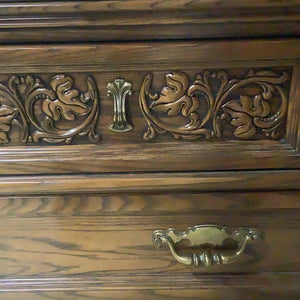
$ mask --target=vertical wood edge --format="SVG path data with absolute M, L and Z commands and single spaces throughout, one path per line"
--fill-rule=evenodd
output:
M 296 152 L 300 152 L 300 64 L 294 65 L 291 83 L 290 96 L 289 94 L 290 103 L 288 111 L 287 124 L 287 131 L 286 138 L 288 143 L 294 148 Z

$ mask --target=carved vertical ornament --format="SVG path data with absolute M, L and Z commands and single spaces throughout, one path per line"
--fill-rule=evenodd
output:
M 114 102 L 114 115 L 113 122 L 110 126 L 109 129 L 116 132 L 126 132 L 132 130 L 133 126 L 127 121 L 126 111 L 126 107 L 125 103 L 127 95 L 131 96 L 133 93 L 132 88 L 132 84 L 128 82 L 121 78 L 116 78 L 113 83 L 109 82 L 107 85 L 107 95 L 112 95 Z
M 171 133 L 175 138 L 194 139 L 203 137 L 207 139 L 223 137 L 222 127 L 228 121 L 233 127 L 233 134 L 236 138 L 243 139 L 254 138 L 257 133 L 261 133 L 273 139 L 280 139 L 281 127 L 285 120 L 287 112 L 288 101 L 282 84 L 288 80 L 287 71 L 280 74 L 268 70 L 258 71 L 249 70 L 244 78 L 232 78 L 224 71 L 215 72 L 207 71 L 200 72 L 195 76 L 195 80 L 191 84 L 188 74 L 181 72 L 169 73 L 165 75 L 165 84 L 159 93 L 151 93 L 152 74 L 146 74 L 141 87 L 139 99 L 140 107 L 148 125 L 148 129 L 143 136 L 145 140 L 153 140 L 157 134 Z M 176 121 L 179 117 L 184 120 L 180 124 Z
M 25 76 L 13 76 L 9 78 L 7 86 L 0 83 L 0 143 L 2 144 L 10 142 L 10 134 L 12 126 L 16 125 L 19 129 L 22 143 L 42 141 L 52 143 L 71 143 L 75 136 L 87 136 L 91 142 L 98 142 L 99 136 L 95 131 L 99 115 L 99 97 L 95 82 L 91 76 L 86 79 L 87 90 L 84 94 L 73 86 L 74 80 L 71 76 L 60 74 L 53 76 L 50 80 L 49 85 L 45 84 L 42 79 L 36 76 L 29 75 Z

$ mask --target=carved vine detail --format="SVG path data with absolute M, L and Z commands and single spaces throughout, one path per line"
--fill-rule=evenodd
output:
M 142 137 L 146 140 L 151 140 L 155 138 L 157 133 L 162 134 L 169 132 L 176 138 L 195 139 L 202 137 L 207 139 L 223 137 L 222 124 L 228 120 L 235 128 L 233 133 L 236 138 L 243 139 L 252 138 L 259 130 L 267 136 L 277 140 L 280 136 L 280 128 L 286 116 L 288 103 L 287 97 L 281 85 L 289 79 L 286 71 L 279 75 L 274 72 L 266 70 L 256 72 L 249 70 L 246 76 L 240 79 L 235 78 L 231 79 L 225 71 L 214 72 L 206 71 L 197 74 L 193 83 L 191 85 L 189 77 L 186 73 L 180 72 L 169 73 L 165 75 L 165 84 L 159 93 L 152 94 L 151 87 L 153 77 L 150 73 L 145 76 L 141 88 L 139 100 L 141 109 L 149 127 Z M 238 99 L 233 99 L 234 93 L 239 89 L 251 86 L 258 88 L 260 92 L 253 96 L 249 95 L 239 95 Z M 182 126 L 167 122 L 173 117 L 185 117 L 186 123 Z M 280 98 L 280 104 L 275 111 L 271 102 L 275 94 Z M 205 102 L 205 111 L 204 116 L 199 114 L 199 109 Z M 218 88 L 213 87 L 212 81 L 217 82 Z
M 86 82 L 87 86 L 87 92 L 82 93 L 73 86 L 74 80 L 71 76 L 60 74 L 52 77 L 49 83 L 49 87 L 38 77 L 30 75 L 24 76 L 13 76 L 9 78 L 7 86 L 0 83 L 0 143 L 2 144 L 10 142 L 9 134 L 13 124 L 19 127 L 22 143 L 43 141 L 51 143 L 59 143 L 64 142 L 68 144 L 72 142 L 73 138 L 78 135 L 83 136 L 87 135 L 90 142 L 98 142 L 99 136 L 95 130 L 99 115 L 99 104 L 98 93 L 95 82 L 92 77 L 88 77 Z M 77 121 L 75 126 L 74 124 L 75 119 Z

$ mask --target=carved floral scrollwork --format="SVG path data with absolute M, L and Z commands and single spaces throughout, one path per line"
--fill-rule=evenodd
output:
M 244 78 L 232 78 L 224 71 L 215 72 L 205 71 L 197 74 L 193 83 L 191 85 L 189 77 L 186 73 L 180 72 L 169 73 L 165 75 L 165 83 L 160 92 L 155 94 L 151 93 L 152 74 L 147 74 L 142 83 L 139 100 L 141 109 L 149 128 L 144 134 L 144 139 L 151 140 L 155 138 L 157 133 L 163 134 L 169 132 L 176 138 L 195 139 L 202 137 L 209 139 L 214 137 L 219 138 L 223 136 L 222 126 L 228 119 L 235 128 L 233 134 L 240 139 L 248 139 L 253 137 L 258 131 L 273 139 L 278 139 L 280 135 L 280 127 L 286 117 L 288 102 L 284 89 L 281 85 L 289 79 L 286 71 L 279 75 L 274 72 L 266 70 L 255 72 L 250 69 Z M 235 94 L 248 87 L 256 90 L 255 94 L 239 94 L 236 99 Z M 177 125 L 176 121 L 169 122 L 174 117 L 180 117 L 186 120 L 183 125 Z M 277 104 L 274 104 L 274 98 L 279 99 Z
M 9 135 L 12 125 L 18 125 L 21 135 L 21 140 L 23 143 L 30 142 L 39 142 L 40 140 L 51 143 L 57 143 L 64 142 L 68 144 L 72 142 L 73 138 L 78 135 L 83 136 L 87 135 L 91 142 L 98 142 L 99 136 L 95 130 L 99 115 L 99 99 L 96 85 L 92 77 L 88 77 L 86 82 L 87 88 L 86 92 L 82 93 L 74 87 L 74 80 L 71 76 L 60 74 L 52 77 L 49 83 L 49 87 L 38 77 L 30 75 L 24 76 L 11 76 L 7 85 L 0 84 L 0 143 L 4 144 L 9 142 Z
M 0 143 L 8 143 L 8 136 L 7 134 L 10 130 L 12 122 L 15 118 L 17 114 L 17 113 L 16 109 L 7 105 L 1 105 L 0 108 Z

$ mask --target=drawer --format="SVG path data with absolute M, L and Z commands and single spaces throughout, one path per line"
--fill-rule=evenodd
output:
M 51 286 L 63 290 L 69 286 L 80 289 L 80 282 L 83 282 L 92 289 L 129 289 L 134 286 L 138 289 L 150 289 L 160 284 L 160 288 L 170 288 L 179 285 L 194 289 L 203 280 L 207 279 L 206 284 L 212 288 L 214 280 L 209 274 L 217 274 L 232 287 L 242 287 L 249 279 L 252 285 L 262 289 L 267 279 L 270 289 L 283 287 L 288 280 L 288 288 L 295 289 L 300 278 L 291 273 L 299 271 L 299 192 L 272 192 L 250 193 L 217 192 L 215 193 L 143 194 L 118 194 L 96 195 L 91 194 L 56 196 L 1 197 L 0 205 L 1 245 L 0 249 L 1 269 L 0 289 L 8 291 L 10 286 L 13 289 L 40 289 L 51 290 Z M 158 250 L 151 240 L 152 231 L 173 227 L 180 231 L 190 226 L 204 224 L 216 224 L 234 229 L 240 227 L 250 227 L 262 231 L 265 237 L 261 240 L 256 240 L 248 245 L 239 259 L 234 263 L 225 265 L 199 266 L 187 266 L 176 261 L 167 246 Z M 248 274 L 244 279 L 239 277 L 241 273 Z M 282 286 L 277 280 L 282 275 Z M 178 251 L 185 250 L 178 247 Z
M 0 174 L 61 174 L 117 172 L 193 171 L 291 169 L 299 168 L 299 109 L 300 43 L 298 39 L 275 40 L 168 42 L 131 43 L 111 44 L 21 45 L 0 47 L 0 142 Z

